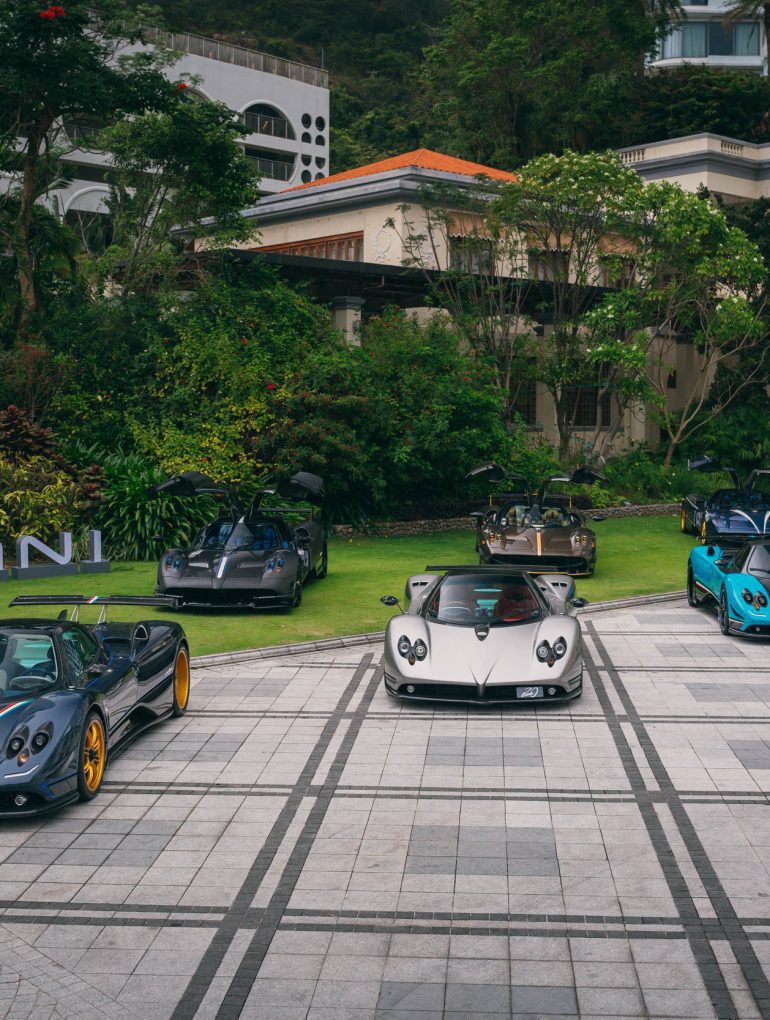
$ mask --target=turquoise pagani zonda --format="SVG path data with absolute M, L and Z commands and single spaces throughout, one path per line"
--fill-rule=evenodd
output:
M 720 630 L 725 634 L 735 634 L 752 638 L 770 638 L 770 537 L 744 543 L 734 549 L 723 549 L 715 545 L 696 546 L 690 553 L 688 564 L 687 588 L 689 605 L 696 607 L 704 603 L 716 604 Z

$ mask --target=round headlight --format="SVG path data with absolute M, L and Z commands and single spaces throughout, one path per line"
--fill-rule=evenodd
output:
M 397 647 L 400 655 L 406 658 L 412 653 L 412 646 L 407 636 L 404 635 L 399 638 Z
M 170 568 L 172 566 L 173 562 L 173 558 L 171 555 L 167 555 L 164 562 L 166 568 Z
M 282 557 L 277 560 L 277 568 L 279 571 L 283 569 L 285 565 L 285 561 Z
M 753 604 L 753 596 L 751 592 L 747 589 L 743 589 L 742 594 L 744 601 L 748 604 Z
M 174 559 L 173 564 L 174 569 L 179 569 L 181 561 L 178 557 Z
M 31 744 L 34 751 L 40 751 L 46 746 L 49 741 L 49 734 L 44 731 L 39 731 L 32 739 Z
M 266 569 L 268 573 L 274 571 L 276 566 L 276 560 L 272 559 L 268 561 Z
M 564 656 L 567 650 L 567 645 L 566 641 L 563 637 L 559 637 L 553 645 L 553 651 L 556 658 L 560 658 Z
M 7 749 L 7 757 L 16 757 L 24 746 L 24 740 L 20 737 L 13 737 L 9 743 Z
M 424 660 L 428 653 L 427 645 L 421 639 L 417 639 L 414 644 L 413 649 L 415 657 L 420 661 Z
M 550 657 L 551 651 L 550 645 L 547 641 L 543 641 L 537 646 L 536 653 L 538 660 L 544 662 Z
M 766 607 L 768 603 L 767 597 L 763 594 L 759 593 L 756 598 L 757 604 L 763 607 Z

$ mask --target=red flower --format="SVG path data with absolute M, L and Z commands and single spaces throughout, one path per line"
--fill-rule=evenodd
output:
M 465 376 L 467 377 L 463 377 L 463 381 L 467 383 L 468 382 L 470 381 L 469 377 Z
M 58 5 L 52 8 L 56 16 L 63 17 L 65 16 L 65 12 L 63 7 Z
M 276 389 L 276 385 L 272 383 L 268 383 L 266 387 L 268 391 L 272 391 Z
M 176 86 L 177 90 L 184 90 L 188 88 L 188 84 L 182 81 L 178 82 Z

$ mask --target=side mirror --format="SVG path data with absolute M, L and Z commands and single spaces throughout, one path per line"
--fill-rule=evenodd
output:
M 728 561 L 724 558 L 720 558 L 714 561 L 714 565 L 722 570 L 728 566 Z
M 715 550 L 713 546 L 709 546 L 707 549 L 707 555 L 712 558 L 715 554 Z
M 380 598 L 380 602 L 385 605 L 389 607 L 395 607 L 399 605 L 399 600 L 397 597 L 390 595 L 385 595 Z
M 590 601 L 585 598 L 581 597 L 577 597 L 572 600 L 573 607 L 578 608 L 582 608 L 588 605 Z
M 485 518 L 487 511 L 474 511 L 469 513 L 468 517 L 469 516 L 479 522 Z
M 106 665 L 99 663 L 93 663 L 87 668 L 86 673 L 89 678 L 95 678 L 103 675 L 107 669 Z
M 296 544 L 301 548 L 307 548 L 312 540 L 309 532 L 305 527 L 300 527 L 295 530 L 294 535 Z

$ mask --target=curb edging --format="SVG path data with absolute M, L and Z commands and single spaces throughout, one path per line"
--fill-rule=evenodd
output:
M 203 668 L 220 665 L 233 664 L 282 656 L 305 654 L 309 652 L 351 647 L 381 642 L 384 638 L 385 631 L 379 631 L 319 640 L 251 649 L 246 649 L 230 653 L 220 653 L 192 657 L 190 663 L 192 669 Z M 681 600 L 686 596 L 685 590 L 654 595 L 638 596 L 595 603 L 580 610 L 579 616 L 629 607 Z

